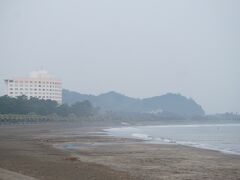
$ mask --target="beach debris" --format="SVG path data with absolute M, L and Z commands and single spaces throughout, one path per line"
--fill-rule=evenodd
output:
M 67 157 L 65 158 L 64 159 L 64 160 L 73 161 L 77 161 L 78 160 L 77 157 Z

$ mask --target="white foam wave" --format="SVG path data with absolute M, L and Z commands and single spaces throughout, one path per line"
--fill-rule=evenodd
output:
M 152 137 L 148 136 L 147 134 L 133 133 L 132 136 L 136 138 L 138 138 L 144 140 L 152 140 Z
M 138 128 L 130 127 L 122 127 L 118 128 L 112 128 L 104 129 L 105 132 L 121 132 L 134 131 L 138 131 L 139 129 Z
M 235 123 L 237 124 L 194 124 L 178 125 L 162 125 L 146 126 L 139 126 L 140 128 L 142 127 L 147 128 L 145 127 L 152 128 L 163 128 L 167 127 L 167 128 L 171 127 L 169 128 L 174 127 L 223 127 L 234 126 L 239 127 L 240 125 L 240 123 Z
M 121 137 L 127 137 L 140 139 L 145 140 L 149 143 L 170 144 L 177 144 L 194 147 L 204 149 L 216 150 L 222 152 L 230 154 L 240 154 L 239 146 L 235 144 L 239 142 L 239 139 L 236 139 L 237 132 L 231 134 L 230 132 L 231 128 L 223 128 L 226 127 L 231 127 L 231 126 L 239 128 L 240 124 L 195 124 L 191 125 L 171 125 L 149 126 L 140 126 L 130 127 L 112 128 L 104 130 L 110 135 Z M 178 137 L 178 135 L 184 135 L 183 131 L 178 130 L 183 128 L 187 128 L 186 130 L 190 129 L 189 136 L 183 137 Z M 196 128 L 201 128 L 197 130 L 198 135 L 190 128 Z M 210 134 L 207 136 L 200 131 L 202 126 L 202 131 L 205 131 Z M 226 145 L 227 140 L 223 138 L 229 138 L 229 144 Z M 208 132 L 205 127 L 214 127 L 212 129 L 208 128 Z M 171 128 L 177 128 L 178 132 Z M 236 138 L 231 141 L 230 137 Z M 194 136 L 190 139 L 192 132 Z M 229 134 L 229 132 L 231 136 L 225 136 Z M 223 136 L 216 137 L 220 135 Z M 215 135 L 213 134 L 215 131 Z

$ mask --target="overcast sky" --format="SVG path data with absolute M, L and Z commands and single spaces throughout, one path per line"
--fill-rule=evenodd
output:
M 17 76 L 26 76 L 32 70 L 44 69 L 62 79 L 64 88 L 90 94 L 98 94 L 113 90 L 129 96 L 142 98 L 160 95 L 170 92 L 180 93 L 197 101 L 204 109 L 208 113 L 227 112 L 240 112 L 240 0 L 202 0 L 198 1 L 192 0 L 101 0 L 42 0 L 38 1 L 26 0 L 0 0 L 0 93 L 3 94 L 4 84 L 2 79 Z

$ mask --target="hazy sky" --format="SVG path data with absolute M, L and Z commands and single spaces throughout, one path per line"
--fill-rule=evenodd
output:
M 207 113 L 226 112 L 240 112 L 240 0 L 234 0 L 131 0 L 120 0 L 116 1 L 110 0 L 42 0 L 38 1 L 28 0 L 0 0 L 0 93 L 3 94 L 4 83 L 2 79 L 17 76 L 26 76 L 30 71 L 42 68 L 62 79 L 64 88 L 90 94 L 98 94 L 113 90 L 129 96 L 142 98 L 159 95 L 169 92 L 180 93 L 197 101 Z

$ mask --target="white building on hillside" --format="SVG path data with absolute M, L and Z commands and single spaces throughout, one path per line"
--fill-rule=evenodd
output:
M 48 74 L 46 71 L 35 71 L 31 73 L 29 77 L 18 77 L 10 79 L 5 79 L 6 91 L 6 95 L 10 96 L 11 97 L 15 97 L 23 95 L 25 95 L 29 98 L 34 97 L 47 100 L 48 99 L 57 101 L 60 105 L 62 102 L 62 85 L 61 81 Z

